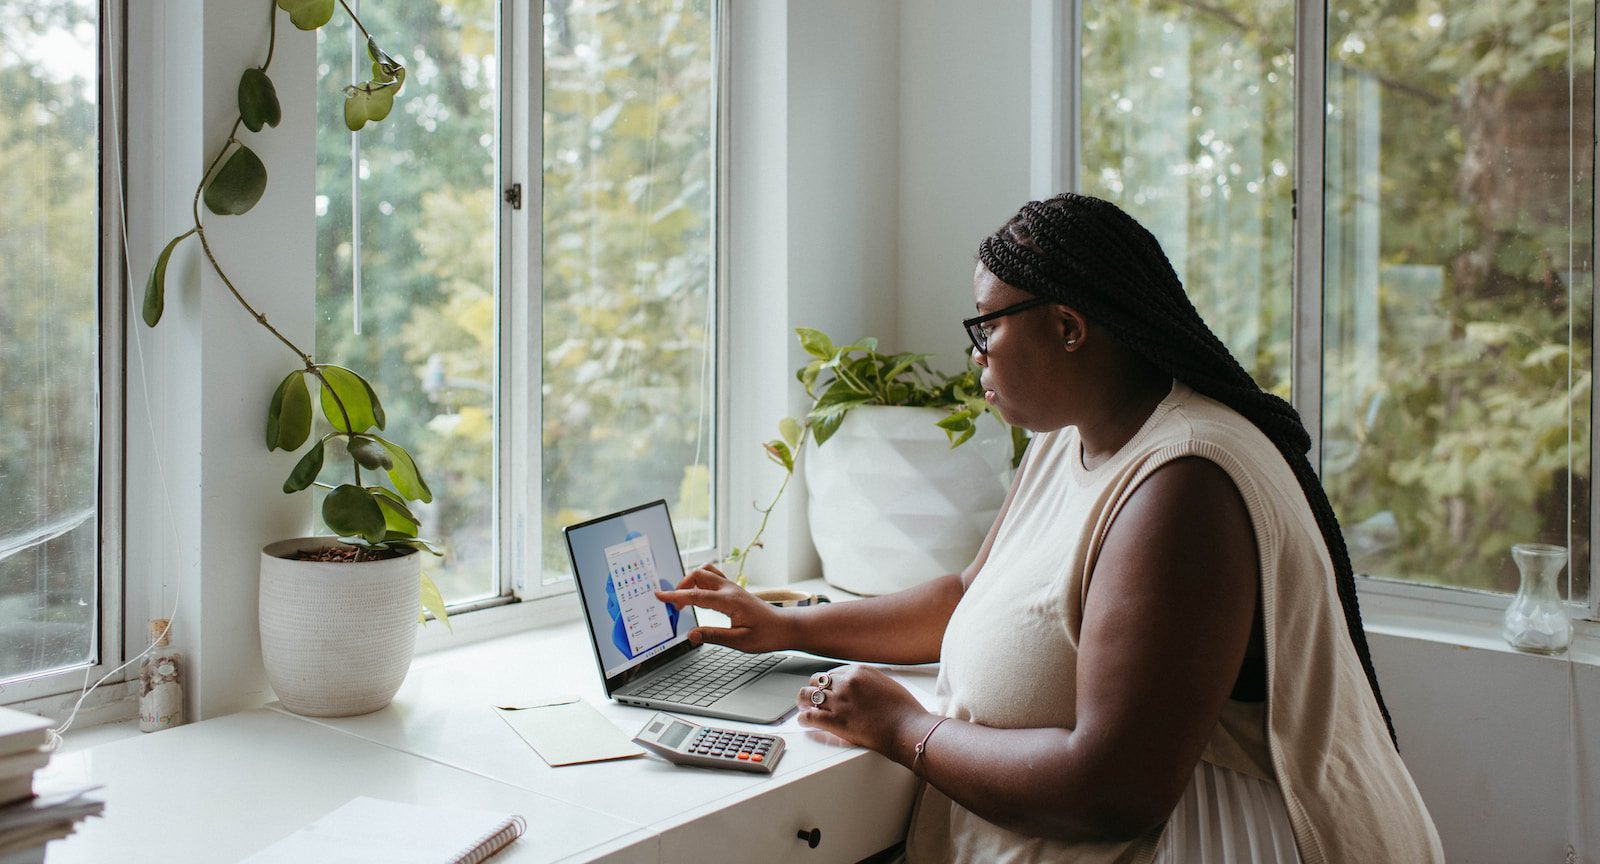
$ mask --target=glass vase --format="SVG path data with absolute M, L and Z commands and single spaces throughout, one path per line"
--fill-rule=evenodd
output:
M 1528 652 L 1553 655 L 1565 652 L 1571 643 L 1572 627 L 1557 590 L 1556 577 L 1566 565 L 1568 554 L 1565 547 L 1545 544 L 1517 544 L 1512 546 L 1512 556 L 1520 575 L 1520 588 L 1503 616 L 1503 636 L 1512 647 Z

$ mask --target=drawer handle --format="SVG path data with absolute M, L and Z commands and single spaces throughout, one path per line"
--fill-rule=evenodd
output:
M 802 829 L 797 834 L 797 838 L 807 841 L 809 848 L 815 848 L 819 845 L 822 835 L 820 828 L 812 828 L 808 830 Z

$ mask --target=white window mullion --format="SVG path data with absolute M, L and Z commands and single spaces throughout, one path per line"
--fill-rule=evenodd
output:
M 501 329 L 501 372 L 497 389 L 502 399 L 501 438 L 508 452 L 499 460 L 509 482 L 501 484 L 506 516 L 501 520 L 503 561 L 513 594 L 523 600 L 545 595 L 541 521 L 542 407 L 541 388 L 542 327 L 542 133 L 537 118 L 543 117 L 543 0 L 511 0 L 503 13 L 504 45 L 508 61 L 502 64 L 510 79 L 504 86 L 506 110 L 502 117 L 502 183 L 508 190 L 520 183 L 520 209 L 502 201 L 502 261 L 508 269 L 502 273 L 500 307 L 506 323 Z
M 1311 437 L 1311 462 L 1320 474 L 1323 353 L 1324 148 L 1326 120 L 1326 3 L 1321 0 L 1304 0 L 1296 8 L 1295 85 L 1295 165 L 1294 308 L 1291 399 Z

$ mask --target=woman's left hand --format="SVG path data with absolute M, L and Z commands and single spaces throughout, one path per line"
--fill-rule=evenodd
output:
M 797 697 L 800 724 L 829 732 L 851 743 L 869 748 L 897 759 L 905 756 L 892 750 L 901 736 L 901 730 L 909 728 L 920 719 L 932 717 L 906 688 L 875 667 L 846 666 L 812 676 L 809 684 L 801 689 Z

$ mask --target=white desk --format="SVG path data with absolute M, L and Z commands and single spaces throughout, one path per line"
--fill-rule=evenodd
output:
M 236 861 L 295 831 L 357 795 L 517 812 L 529 820 L 528 833 L 495 862 L 607 861 L 612 862 L 852 862 L 886 847 L 903 835 L 914 785 L 909 772 L 881 756 L 799 726 L 793 715 L 775 728 L 713 720 L 720 725 L 773 730 L 786 737 L 786 752 L 773 776 L 673 766 L 654 757 L 550 769 L 491 708 L 540 696 L 579 694 L 621 729 L 633 733 L 652 711 L 614 704 L 605 698 L 586 633 L 577 621 L 419 657 L 392 705 L 371 715 L 333 719 L 303 718 L 271 707 L 55 756 L 44 780 L 103 784 L 106 816 L 81 824 L 78 835 L 50 845 L 49 864 L 114 861 L 171 864 Z M 932 699 L 934 669 L 920 666 L 893 672 L 927 703 Z M 796 834 L 821 828 L 822 840 L 814 850 Z

